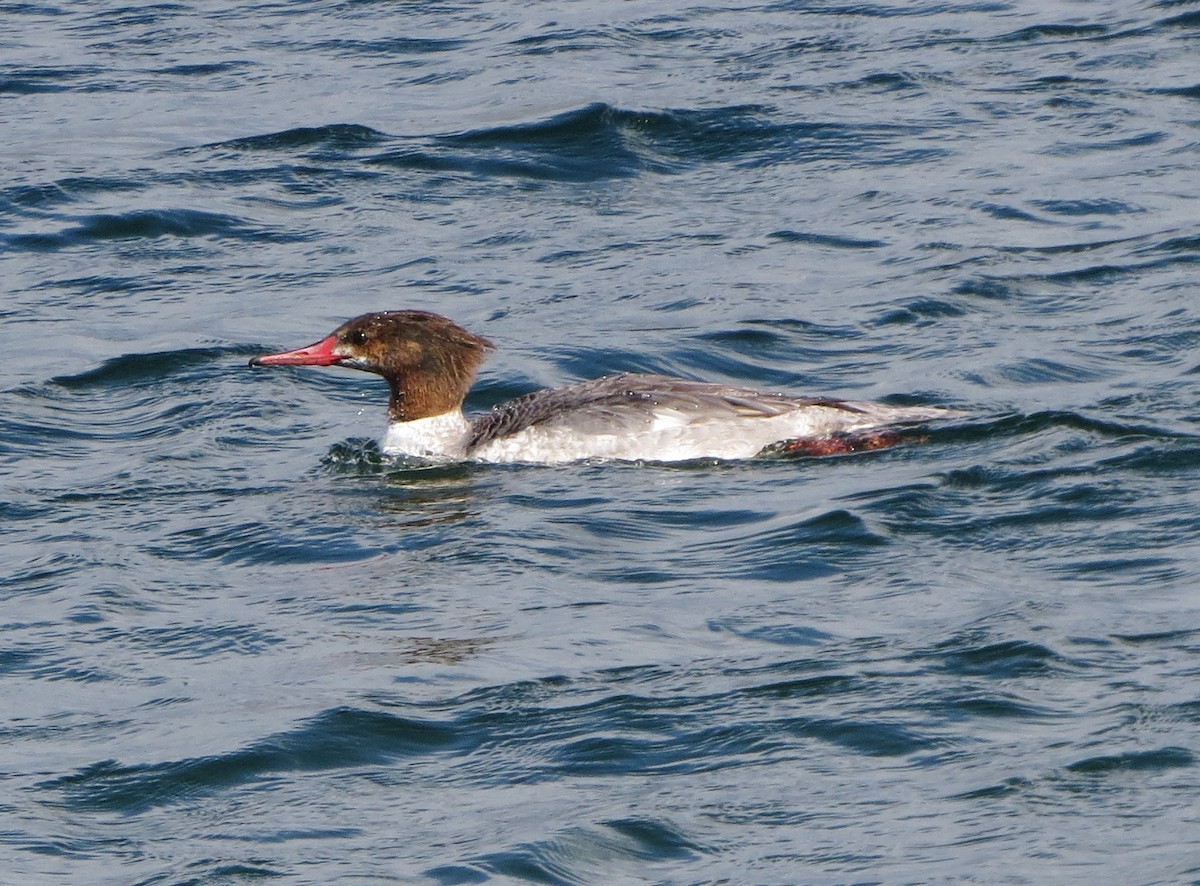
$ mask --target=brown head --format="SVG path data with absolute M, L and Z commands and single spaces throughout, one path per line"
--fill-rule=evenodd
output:
M 346 322 L 325 339 L 304 348 L 252 358 L 250 366 L 283 365 L 338 365 L 376 373 L 387 379 L 391 390 L 389 416 L 394 421 L 408 421 L 442 414 L 460 406 L 491 343 L 465 330 L 441 315 L 422 311 L 385 311 L 362 315 Z

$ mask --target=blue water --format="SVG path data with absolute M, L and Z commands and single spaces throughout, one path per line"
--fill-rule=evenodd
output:
M 684 7 L 645 2 L 189 3 L 0 3 L 0 466 L 0 685 L 3 691 L 0 880 L 25 884 L 418 883 L 1200 883 L 1200 299 L 1200 2 L 769 3 Z M 248 356 L 314 341 L 350 315 L 387 308 L 434 309 L 498 343 L 468 404 L 478 410 L 533 389 L 625 370 L 665 372 L 803 393 L 953 405 L 969 412 L 918 443 L 857 455 L 719 464 L 411 468 L 379 457 L 386 391 L 377 378 L 340 370 L 248 370 Z

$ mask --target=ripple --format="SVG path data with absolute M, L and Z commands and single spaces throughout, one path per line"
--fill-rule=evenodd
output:
M 153 73 L 173 76 L 190 77 L 204 77 L 219 74 L 235 73 L 250 67 L 253 63 L 246 61 L 225 61 L 227 62 L 174 64 L 157 69 Z
M 110 759 L 40 785 L 59 794 L 73 807 L 132 813 L 210 793 L 257 784 L 280 773 L 386 766 L 399 759 L 449 755 L 460 758 L 456 778 L 476 784 L 522 779 L 639 772 L 694 772 L 758 763 L 791 750 L 798 752 L 813 741 L 832 743 L 860 756 L 906 756 L 943 743 L 913 725 L 821 715 L 813 706 L 845 695 L 845 678 L 792 679 L 747 691 L 659 699 L 621 692 L 591 701 L 564 705 L 553 697 L 572 687 L 543 682 L 504 686 L 467 694 L 450 702 L 378 712 L 344 707 L 331 709 L 296 728 L 224 754 L 155 764 L 123 765 Z M 714 726 L 702 714 L 707 709 L 740 709 L 740 722 Z M 804 700 L 806 710 L 779 706 Z
M 1096 361 L 1091 365 L 1076 364 L 1072 365 L 1062 361 L 1055 361 L 1035 357 L 999 367 L 998 371 L 1005 379 L 1022 384 L 1033 384 L 1051 382 L 1077 382 L 1094 381 L 1113 377 L 1116 373 L 1112 368 Z
M 477 856 L 464 863 L 437 866 L 422 873 L 443 886 L 484 882 L 495 876 L 542 883 L 569 884 L 595 879 L 610 879 L 621 867 L 634 864 L 644 872 L 644 865 L 665 862 L 685 862 L 709 850 L 666 822 L 646 819 L 623 819 L 603 822 L 593 826 L 561 829 L 551 838 Z
M 139 388 L 147 386 L 160 386 L 164 380 L 173 376 L 192 377 L 197 369 L 209 367 L 216 362 L 258 353 L 257 347 L 192 348 L 158 352 L 125 354 L 105 361 L 97 368 L 71 375 L 54 377 L 49 382 L 68 390 L 87 390 L 95 388 Z
M 1050 23 L 1029 26 L 992 38 L 991 42 L 1002 43 L 1013 43 L 1076 42 L 1082 39 L 1094 39 L 1110 35 L 1110 29 L 1103 25 L 1082 25 Z
M 302 242 L 307 235 L 277 231 L 233 216 L 197 210 L 173 209 L 169 210 L 139 210 L 115 215 L 107 214 L 86 217 L 77 225 L 55 233 L 5 235 L 5 239 L 12 248 L 36 251 L 49 251 L 72 248 L 109 240 L 140 240 L 164 238 L 228 238 L 251 241 Z
M 39 67 L 21 68 L 3 64 L 0 68 L 0 94 L 25 95 L 71 91 L 95 92 L 111 89 L 111 85 L 95 80 L 104 70 L 94 66 L 66 67 Z
M 760 624 L 755 620 L 747 618 L 728 618 L 719 620 L 709 620 L 708 627 L 714 631 L 728 631 L 743 638 L 787 646 L 820 646 L 830 641 L 833 637 L 824 631 L 811 627 L 787 624 Z
M 1144 771 L 1158 771 L 1180 768 L 1193 767 L 1196 763 L 1196 758 L 1193 753 L 1182 747 L 1167 747 L 1149 751 L 1130 752 L 1121 754 L 1090 757 L 1069 764 L 1066 768 L 1069 772 L 1096 777 Z
M 145 547 L 146 551 L 168 560 L 216 560 L 227 563 L 288 564 L 317 563 L 343 563 L 369 559 L 379 555 L 375 547 L 366 547 L 337 527 L 328 527 L 319 531 L 281 532 L 277 524 L 232 519 L 211 522 L 207 525 L 170 532 Z
M 29 184 L 13 185 L 0 190 L 0 200 L 6 207 L 24 209 L 47 210 L 56 206 L 88 199 L 97 195 L 132 193 L 143 191 L 150 187 L 149 182 L 112 177 L 94 177 L 75 176 L 60 179 L 49 184 Z
M 1033 200 L 1033 205 L 1053 214 L 1071 217 L 1082 217 L 1094 215 L 1110 216 L 1145 212 L 1145 208 L 1117 200 L 1102 198 L 1089 198 L 1087 199 L 1061 200 Z
M 785 230 L 780 230 L 767 235 L 773 239 L 788 242 L 801 243 L 847 249 L 872 249 L 887 246 L 886 242 L 878 240 L 860 239 L 851 237 Z
M 283 153 L 299 151 L 312 152 L 318 148 L 322 154 L 330 151 L 343 155 L 380 144 L 389 138 L 385 134 L 366 126 L 355 124 L 331 124 L 317 127 L 298 127 L 278 132 L 207 144 L 196 148 L 184 149 L 190 151 L 224 149 L 237 151 Z
M 676 174 L 702 163 L 729 162 L 741 165 L 771 164 L 801 156 L 810 161 L 855 155 L 863 162 L 920 162 L 941 154 L 938 148 L 899 148 L 884 161 L 871 159 L 888 143 L 901 140 L 908 130 L 891 124 L 855 125 L 815 122 L 776 122 L 770 109 L 758 106 L 737 106 L 719 109 L 628 110 L 599 102 L 545 119 L 436 137 L 423 144 L 409 144 L 366 159 L 369 164 L 427 171 L 457 172 L 488 176 L 583 182 L 653 173 Z M 851 248 L 866 248 L 866 243 L 848 237 L 831 244 Z
M 184 659 L 204 660 L 230 653 L 241 655 L 256 655 L 283 641 L 283 638 L 266 633 L 255 626 L 227 622 L 216 624 L 192 625 L 175 625 L 160 627 L 140 627 L 129 630 L 112 627 L 101 627 L 92 634 L 92 643 L 118 642 L 146 650 L 149 654 Z
M 1194 29 L 1200 27 L 1200 11 L 1189 11 L 1178 15 L 1169 17 L 1159 20 L 1157 24 L 1159 27 L 1182 28 Z
M 274 774 L 362 766 L 408 756 L 447 751 L 458 745 L 456 733 L 437 723 L 345 708 L 332 709 L 298 730 L 272 737 L 238 752 L 161 764 L 123 765 L 111 760 L 98 763 L 71 775 L 45 783 L 43 787 L 61 792 L 70 806 L 79 809 L 118 811 L 133 815 L 159 805 L 173 804 L 199 795 L 257 783 Z
M 1074 667 L 1069 660 L 1043 645 L 1021 640 L 1007 640 L 980 644 L 976 638 L 968 635 L 947 642 L 932 652 L 940 659 L 946 670 L 953 673 L 986 676 L 992 679 L 1005 679 L 1021 676 L 1042 675 L 1052 670 L 1067 669 Z

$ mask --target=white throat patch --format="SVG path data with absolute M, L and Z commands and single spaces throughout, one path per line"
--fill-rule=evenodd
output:
M 419 457 L 464 459 L 471 426 L 459 408 L 443 414 L 426 418 L 389 424 L 383 443 L 383 452 L 388 455 L 406 455 Z

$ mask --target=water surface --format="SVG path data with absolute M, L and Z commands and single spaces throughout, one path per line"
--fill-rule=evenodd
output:
M 657 3 L 96 3 L 84 7 L 0 3 L 0 172 L 2 557 L 3 867 L 14 881 L 80 883 L 510 883 L 1197 882 L 1200 452 L 1196 298 L 1200 8 L 1196 3 L 765 3 L 668 9 Z M 960 406 L 969 414 L 908 446 L 842 457 L 689 464 L 416 468 L 378 456 L 386 392 L 376 378 L 339 370 L 249 371 L 250 355 L 312 342 L 355 313 L 390 308 L 434 309 L 498 343 L 467 406 L 478 410 L 535 388 L 626 370 L 672 373 L 804 393 Z

